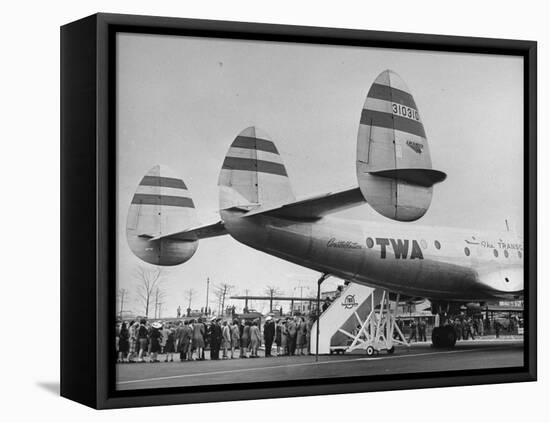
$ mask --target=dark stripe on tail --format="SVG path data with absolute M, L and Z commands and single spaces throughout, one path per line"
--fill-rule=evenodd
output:
M 282 164 L 266 161 L 246 158 L 242 158 L 232 157 L 227 156 L 223 162 L 222 169 L 238 170 L 249 171 L 254 171 L 279 175 L 283 176 L 287 176 L 286 169 Z
M 146 186 L 153 186 L 173 188 L 188 189 L 183 181 L 183 180 L 175 178 L 156 176 L 151 176 L 147 175 L 143 177 L 139 185 Z
M 374 83 L 371 87 L 368 93 L 368 97 L 379 99 L 401 104 L 410 107 L 417 109 L 415 102 L 411 94 L 405 91 L 385 85 L 379 84 Z
M 258 150 L 272 153 L 279 154 L 278 150 L 273 142 L 268 140 L 258 138 L 242 136 L 238 136 L 231 145 L 231 147 L 235 147 L 249 149 Z
M 421 122 L 416 121 L 389 113 L 376 111 L 363 108 L 360 123 L 362 124 L 393 129 L 420 136 L 421 137 L 426 138 L 424 128 Z
M 169 206 L 182 207 L 194 208 L 194 204 L 192 198 L 183 197 L 162 195 L 148 194 L 144 194 L 136 193 L 133 198 L 132 204 L 153 205 Z

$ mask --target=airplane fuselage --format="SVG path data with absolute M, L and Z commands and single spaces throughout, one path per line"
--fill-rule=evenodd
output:
M 229 233 L 239 242 L 266 253 L 311 269 L 357 283 L 382 288 L 405 295 L 450 301 L 480 301 L 519 298 L 523 293 L 523 242 L 510 233 L 485 234 L 480 232 L 446 228 L 432 228 L 400 223 L 384 224 L 324 217 L 313 221 L 294 220 L 263 215 L 244 217 L 242 212 L 230 210 L 221 210 L 222 218 Z

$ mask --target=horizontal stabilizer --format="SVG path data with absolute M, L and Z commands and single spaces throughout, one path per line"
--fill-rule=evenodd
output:
M 201 239 L 209 238 L 228 234 L 222 221 L 217 222 L 217 223 L 190 228 L 185 230 L 162 235 L 158 236 L 150 237 L 149 241 L 157 241 L 162 239 L 166 239 L 180 241 L 195 241 Z M 147 235 L 143 235 L 141 236 L 148 237 Z
M 392 169 L 376 171 L 371 171 L 370 174 L 383 177 L 397 179 L 409 183 L 426 187 L 430 187 L 437 183 L 444 181 L 447 175 L 443 172 L 432 169 L 408 168 L 402 168 L 398 169 Z
M 306 219 L 318 219 L 325 215 L 350 208 L 365 203 L 365 200 L 359 188 L 355 187 L 350 189 L 323 194 L 285 204 L 268 207 L 259 207 L 245 214 L 244 217 L 247 217 L 262 214 L 268 214 L 274 216 L 289 218 Z

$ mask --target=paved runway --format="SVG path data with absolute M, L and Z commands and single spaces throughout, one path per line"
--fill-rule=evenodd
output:
M 378 356 L 368 357 L 363 353 L 320 356 L 317 363 L 314 356 L 301 356 L 239 359 L 212 361 L 208 360 L 192 362 L 117 364 L 117 388 L 121 390 L 253 382 L 353 376 L 473 369 L 523 366 L 523 340 L 490 340 L 459 341 L 454 349 L 434 349 L 428 344 L 415 344 L 410 347 L 397 347 L 395 353 L 390 355 L 382 351 Z

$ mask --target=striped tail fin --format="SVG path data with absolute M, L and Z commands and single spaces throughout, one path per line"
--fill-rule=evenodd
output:
M 362 111 L 357 142 L 357 155 L 356 168 L 359 185 L 365 200 L 379 213 L 393 220 L 406 221 L 415 221 L 426 213 L 431 203 L 433 186 L 446 178 L 446 174 L 433 168 L 426 133 L 414 98 L 402 79 L 393 71 L 385 70 L 376 78 L 369 91 Z
M 235 139 L 230 147 L 223 163 L 218 182 L 220 210 L 235 208 L 240 208 L 244 210 L 251 210 L 260 206 L 284 204 L 295 200 L 285 166 L 275 145 L 268 136 L 254 127 L 249 127 L 242 131 Z
M 198 222 L 194 203 L 186 185 L 171 169 L 162 165 L 156 165 L 148 171 L 141 181 L 133 197 L 129 208 L 126 227 L 127 240 L 130 248 L 136 256 L 148 263 L 156 265 L 176 265 L 184 262 L 191 258 L 197 247 L 197 242 L 192 240 L 184 242 L 164 237 L 165 235 L 196 226 Z

